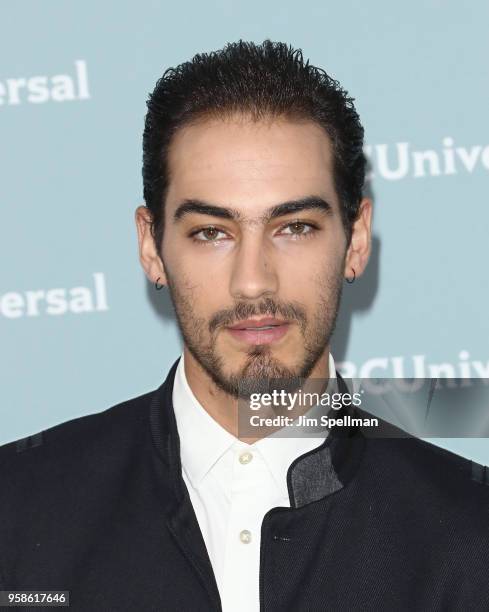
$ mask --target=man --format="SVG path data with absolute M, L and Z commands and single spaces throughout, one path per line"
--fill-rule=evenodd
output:
M 5 590 L 67 590 L 74 610 L 420 610 L 489 610 L 489 488 L 473 476 L 472 462 L 413 438 L 369 437 L 358 426 L 336 427 L 313 436 L 253 436 L 240 430 L 238 405 L 267 381 L 322 380 L 347 391 L 329 350 L 344 280 L 351 282 L 365 271 L 370 251 L 372 204 L 362 194 L 365 172 L 363 131 L 351 97 L 323 71 L 304 62 L 300 51 L 267 40 L 260 46 L 240 41 L 214 53 L 201 55 L 163 74 L 149 100 L 143 143 L 144 205 L 135 211 L 142 267 L 157 289 L 168 287 L 184 343 L 183 353 L 159 388 L 97 414 L 77 419 L 0 449 L 0 583 Z

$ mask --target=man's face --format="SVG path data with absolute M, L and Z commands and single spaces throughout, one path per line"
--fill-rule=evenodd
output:
M 178 130 L 169 150 L 170 183 L 165 206 L 165 229 L 162 248 L 162 257 L 171 295 L 184 341 L 190 353 L 220 388 L 236 397 L 246 395 L 239 385 L 245 380 L 309 376 L 319 359 L 324 358 L 334 326 L 341 294 L 346 248 L 346 238 L 341 219 L 338 199 L 334 189 L 331 144 L 325 132 L 314 123 L 283 120 L 253 122 L 242 116 L 224 119 L 209 119 Z

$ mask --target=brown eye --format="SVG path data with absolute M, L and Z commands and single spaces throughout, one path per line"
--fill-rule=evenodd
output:
M 281 234 L 287 236 L 292 238 L 290 239 L 299 239 L 313 237 L 319 228 L 315 225 L 311 223 L 302 221 L 296 220 L 282 227 Z
M 214 240 L 217 236 L 219 232 L 216 228 L 212 227 L 208 227 L 210 228 L 205 228 L 202 232 L 206 239 L 207 240 Z
M 299 234 L 303 233 L 304 227 L 305 229 L 305 224 L 300 222 L 294 222 L 289 226 L 294 234 Z
M 226 235 L 226 233 L 214 226 L 208 226 L 196 231 L 195 231 L 190 235 L 192 239 L 196 242 L 205 243 L 216 243 L 221 241 Z

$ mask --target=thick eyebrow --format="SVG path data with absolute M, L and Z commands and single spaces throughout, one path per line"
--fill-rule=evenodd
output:
M 263 223 L 267 223 L 269 220 L 290 214 L 314 209 L 319 210 L 326 215 L 330 215 L 333 210 L 331 205 L 325 200 L 318 196 L 308 196 L 306 197 L 284 202 L 274 206 L 266 210 L 259 220 Z M 196 199 L 185 199 L 177 208 L 173 217 L 176 222 L 181 220 L 184 216 L 193 213 L 202 214 L 237 221 L 244 221 L 243 215 L 236 209 L 219 206 L 211 203 Z

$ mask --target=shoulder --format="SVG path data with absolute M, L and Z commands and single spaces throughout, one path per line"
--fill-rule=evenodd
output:
M 77 470 L 89 470 L 91 465 L 100 465 L 104 461 L 110 461 L 111 455 L 138 445 L 145 433 L 150 403 L 155 392 L 152 391 L 114 405 L 104 411 L 87 415 L 73 419 L 4 445 L 0 446 L 0 484 L 5 492 L 23 485 L 30 485 L 34 479 L 42 480 L 44 476 L 67 473 L 75 474 Z
M 411 516 L 426 521 L 425 525 L 440 524 L 449 524 L 466 533 L 470 532 L 483 536 L 485 542 L 489 544 L 489 470 L 486 466 L 447 450 L 425 440 L 410 436 L 400 430 L 388 426 L 390 434 L 385 437 L 367 436 L 362 473 L 374 488 L 381 487 L 386 493 L 386 498 Z
M 28 564 L 37 557 L 32 552 L 32 545 L 42 537 L 54 547 L 68 548 L 75 545 L 73 538 L 80 538 L 80 531 L 93 525 L 98 515 L 108 515 L 120 503 L 121 493 L 125 486 L 129 491 L 137 481 L 134 476 L 139 467 L 148 463 L 146 459 L 152 445 L 149 421 L 150 409 L 155 390 L 114 405 L 103 411 L 76 418 L 0 447 L 0 550 L 4 551 L 0 563 L 0 573 L 20 562 L 15 551 L 26 550 L 22 560 Z

